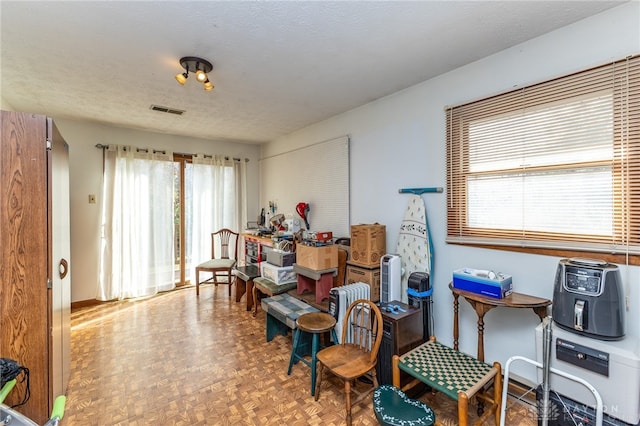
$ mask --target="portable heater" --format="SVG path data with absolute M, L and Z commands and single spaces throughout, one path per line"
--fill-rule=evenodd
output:
M 395 300 L 400 302 L 401 298 L 401 257 L 395 254 L 387 254 L 382 256 L 380 262 L 380 305 L 383 305 Z
M 338 338 L 340 341 L 342 339 L 341 335 L 343 326 L 344 318 L 346 311 L 350 304 L 359 299 L 365 299 L 370 300 L 370 285 L 366 283 L 358 282 L 351 284 L 332 288 L 329 293 L 329 304 L 328 313 L 336 318 L 336 324 L 335 328 L 337 332 Z

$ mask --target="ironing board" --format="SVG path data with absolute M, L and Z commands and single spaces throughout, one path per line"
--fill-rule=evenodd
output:
M 428 227 L 426 209 L 424 202 L 421 196 L 413 194 L 409 199 L 400 228 L 397 244 L 396 253 L 401 257 L 402 265 L 401 294 L 401 301 L 406 304 L 408 300 L 407 294 L 408 282 L 409 275 L 414 272 L 428 272 L 431 276 L 433 257 L 433 249 Z

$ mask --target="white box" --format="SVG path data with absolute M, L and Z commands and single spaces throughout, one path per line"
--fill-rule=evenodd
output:
M 297 274 L 293 270 L 293 266 L 288 266 L 282 267 L 271 264 L 267 262 L 260 263 L 261 273 L 262 277 L 270 280 L 279 285 L 288 283 L 297 282 Z
M 605 341 L 595 339 L 565 330 L 553 324 L 552 332 L 551 367 L 584 379 L 598 391 L 602 399 L 605 414 L 632 425 L 640 423 L 640 339 L 633 336 L 628 336 L 621 340 L 615 341 Z M 609 367 L 608 376 L 597 373 L 561 360 L 557 358 L 556 344 L 558 339 L 590 348 L 608 354 Z M 592 393 L 583 385 L 565 378 L 552 374 L 550 378 L 550 386 L 552 390 L 573 400 L 593 408 L 595 404 L 595 399 Z M 540 323 L 535 329 L 536 347 L 536 358 L 538 362 L 543 362 L 543 333 L 544 323 Z M 537 369 L 537 379 L 542 382 L 542 371 Z

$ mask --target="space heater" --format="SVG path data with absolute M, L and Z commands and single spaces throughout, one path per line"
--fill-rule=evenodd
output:
M 336 324 L 335 329 L 339 340 L 342 340 L 342 330 L 346 312 L 350 304 L 359 299 L 365 299 L 370 300 L 370 285 L 366 283 L 358 282 L 351 284 L 332 288 L 329 293 L 329 304 L 328 313 L 336 318 Z
M 387 254 L 382 256 L 380 262 L 380 304 L 382 305 L 394 301 L 400 301 L 402 296 L 401 291 L 401 257 L 395 254 Z

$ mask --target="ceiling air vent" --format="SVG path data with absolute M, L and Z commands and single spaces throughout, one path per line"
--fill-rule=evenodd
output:
M 161 112 L 178 115 L 183 115 L 186 111 L 157 105 L 151 105 L 150 108 L 151 110 Z

